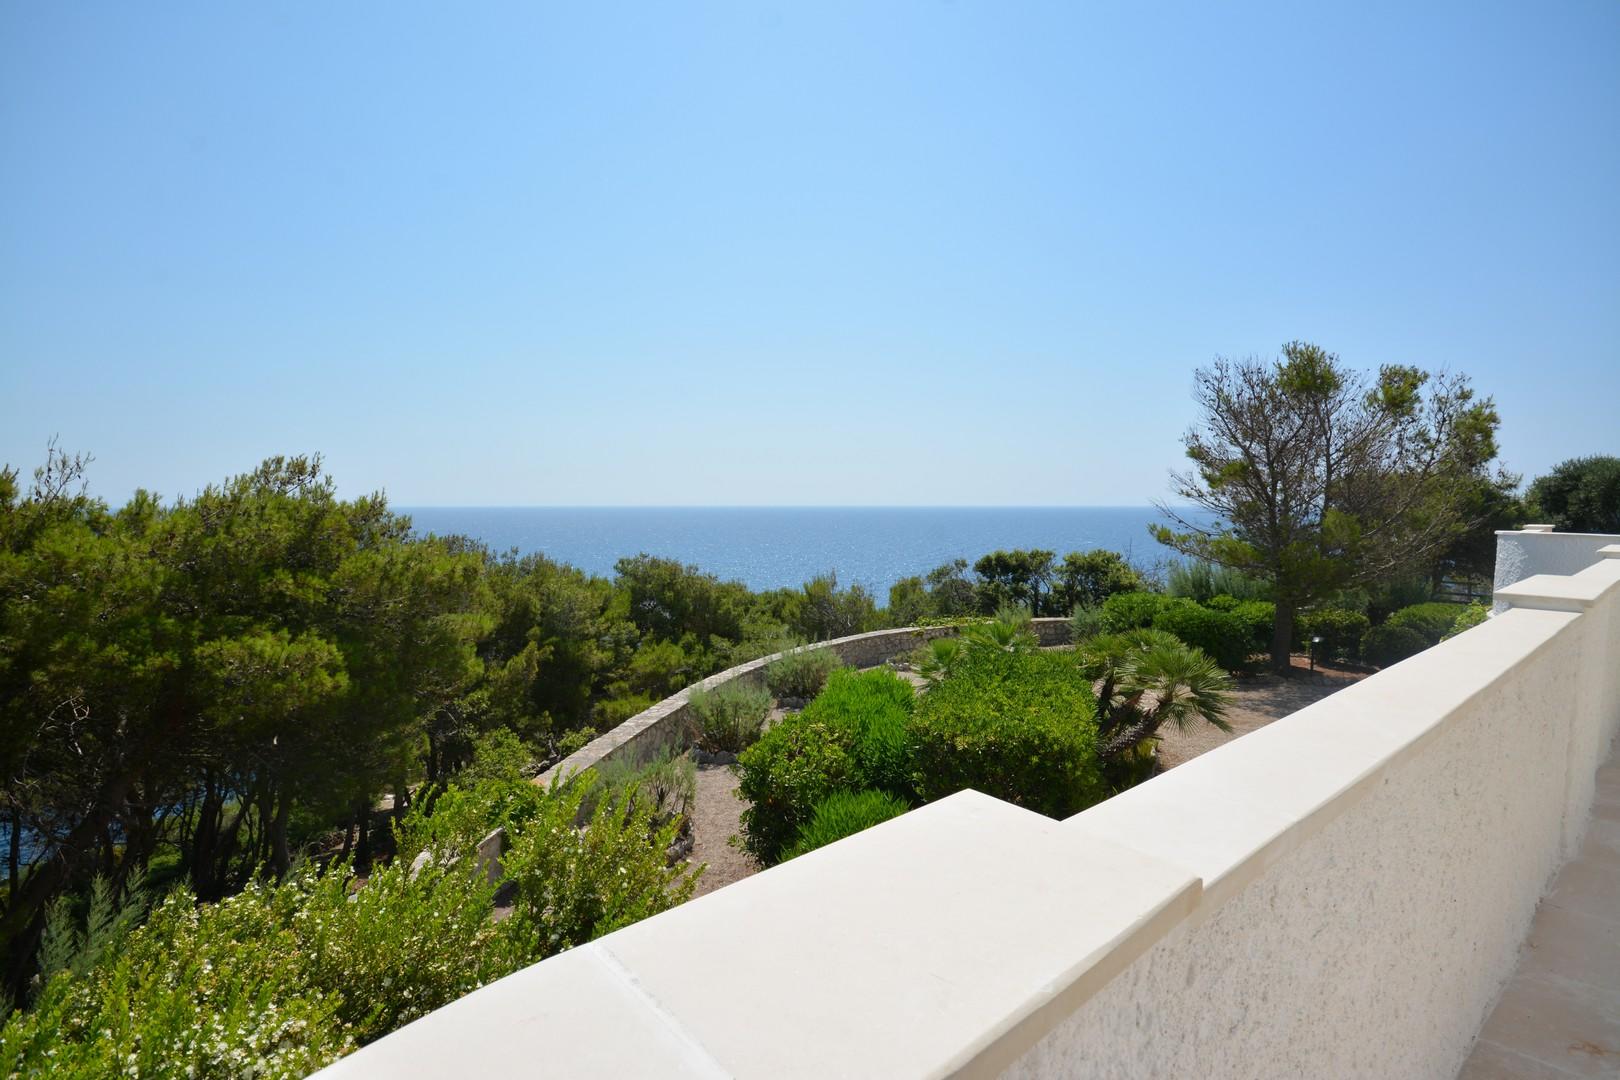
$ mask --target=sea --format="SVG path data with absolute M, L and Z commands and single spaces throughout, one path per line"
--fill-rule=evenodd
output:
M 738 580 L 754 589 L 796 587 L 818 574 L 835 573 L 841 585 L 860 584 L 883 601 L 891 584 L 961 557 L 971 561 L 996 549 L 1039 548 L 1062 553 L 1100 548 L 1118 551 L 1143 569 L 1162 568 L 1175 554 L 1152 538 L 1148 527 L 1169 520 L 1156 507 L 924 507 L 743 507 L 571 508 L 549 507 L 401 507 L 419 535 L 466 535 L 499 552 L 538 553 L 598 575 L 610 576 L 616 560 L 642 552 L 691 564 L 724 580 Z M 1190 510 L 1181 512 L 1191 521 L 1206 522 L 1209 515 Z

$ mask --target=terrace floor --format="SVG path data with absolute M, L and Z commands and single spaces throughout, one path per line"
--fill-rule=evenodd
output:
M 1620 745 L 1599 772 L 1592 816 L 1581 850 L 1563 868 L 1540 905 L 1520 955 L 1519 966 L 1482 1030 L 1457 1080 L 1563 1080 L 1570 1077 L 1620 1077 Z

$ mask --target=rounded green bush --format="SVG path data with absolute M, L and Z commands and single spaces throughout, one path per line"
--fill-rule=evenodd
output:
M 1385 625 L 1413 630 L 1420 634 L 1428 645 L 1436 644 L 1452 632 L 1457 621 L 1467 610 L 1464 605 L 1437 601 L 1415 604 L 1401 609 L 1390 615 Z
M 1361 643 L 1362 658 L 1367 662 L 1380 667 L 1388 666 L 1424 650 L 1431 644 L 1422 633 L 1411 627 L 1386 624 L 1371 628 L 1363 637 Z
M 1172 634 L 1185 644 L 1201 649 L 1219 665 L 1229 671 L 1245 666 L 1253 649 L 1250 625 L 1235 613 L 1209 609 L 1193 603 L 1183 603 L 1166 607 L 1154 617 L 1151 628 Z
M 816 804 L 810 821 L 800 831 L 794 843 L 782 856 L 785 861 L 857 833 L 905 813 L 910 807 L 906 801 L 882 791 L 837 792 Z
M 911 683 L 888 669 L 878 669 L 862 672 L 846 669 L 834 672 L 821 692 L 801 713 L 807 721 L 823 723 L 844 735 L 853 764 L 854 778 L 860 787 L 878 789 L 908 800 L 911 795 L 907 729 L 916 696 Z
M 787 717 L 766 731 L 757 742 L 740 753 L 737 768 L 739 795 L 749 803 L 741 815 L 743 847 L 766 865 L 772 865 L 810 819 L 815 805 L 831 794 L 854 786 L 855 765 L 848 747 L 848 734 L 820 721 L 807 720 L 801 715 Z
M 1311 637 L 1318 637 L 1322 640 L 1315 645 L 1315 656 L 1324 659 L 1354 661 L 1359 655 L 1362 639 L 1371 628 L 1369 619 L 1363 613 L 1343 608 L 1324 608 L 1301 614 L 1296 624 L 1301 643 L 1308 649 Z
M 1137 591 L 1111 595 L 1102 604 L 1102 630 L 1106 633 L 1116 633 L 1149 627 L 1156 615 L 1167 607 L 1188 604 L 1192 602 L 1155 593 Z
M 1095 700 L 1089 680 L 1081 673 L 1071 654 L 986 652 L 977 655 L 919 699 L 911 720 L 912 781 L 925 802 L 971 788 L 1052 817 L 1068 817 L 1106 795 L 1096 751 Z

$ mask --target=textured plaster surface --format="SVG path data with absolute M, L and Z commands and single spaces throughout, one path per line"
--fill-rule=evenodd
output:
M 1547 704 L 1567 699 L 1582 658 L 1578 627 L 1553 632 L 1543 648 L 1527 635 L 1525 658 L 1509 673 L 1448 714 L 1437 731 L 1373 776 L 1367 794 L 1222 904 L 1177 928 L 1059 1026 L 1007 1073 L 1015 1077 L 1444 1077 L 1454 1075 L 1507 974 L 1538 899 L 1560 861 L 1571 725 Z
M 1597 772 L 1597 794 L 1579 853 L 1560 872 L 1554 886 L 1539 907 L 1513 977 L 1484 1026 L 1459 1080 L 1504 1080 L 1508 1078 L 1620 1076 L 1620 743 L 1616 743 L 1606 766 Z
M 1514 531 L 1498 531 L 1493 588 L 1499 590 L 1535 575 L 1572 575 L 1602 559 L 1601 549 L 1617 542 L 1620 538 L 1612 535 Z M 1492 608 L 1498 612 L 1506 610 L 1508 603 L 1498 598 Z

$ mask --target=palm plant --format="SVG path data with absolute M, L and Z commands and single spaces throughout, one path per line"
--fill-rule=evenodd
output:
M 928 641 L 916 661 L 917 672 L 931 685 L 937 684 L 958 667 L 966 653 L 962 639 L 957 637 L 939 637 Z
M 1038 647 L 1038 642 L 1031 628 L 1031 617 L 1028 609 L 1003 606 L 992 621 L 969 624 L 963 630 L 961 636 L 965 648 L 969 651 L 1029 652 Z
M 1231 699 L 1231 677 L 1200 649 L 1188 646 L 1168 633 L 1151 629 L 1097 637 L 1082 646 L 1077 657 L 1082 671 L 1097 684 L 1099 753 L 1105 761 L 1123 759 L 1147 740 L 1155 737 L 1166 723 L 1184 731 L 1200 720 L 1226 732 L 1232 730 L 1224 718 Z

